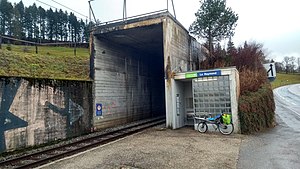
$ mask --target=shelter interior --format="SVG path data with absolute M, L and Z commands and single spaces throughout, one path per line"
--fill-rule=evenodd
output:
M 109 62 L 103 60 L 110 60 L 111 65 L 110 67 L 100 66 L 95 63 L 95 67 L 96 71 L 108 72 L 115 72 L 124 75 L 124 79 L 119 82 L 120 88 L 124 85 L 124 89 L 118 93 L 115 97 L 118 97 L 120 105 L 122 105 L 121 100 L 125 102 L 123 105 L 125 109 L 119 111 L 120 115 L 127 111 L 126 118 L 130 118 L 130 121 L 133 121 L 151 116 L 153 117 L 165 115 L 165 91 L 164 68 L 163 39 L 163 29 L 162 22 L 158 24 L 156 24 L 125 29 L 114 30 L 104 33 L 96 34 L 97 41 L 103 44 L 99 54 L 98 59 L 103 59 L 102 61 L 98 61 L 98 63 L 104 64 Z M 103 98 L 113 97 L 106 95 L 99 94 Z

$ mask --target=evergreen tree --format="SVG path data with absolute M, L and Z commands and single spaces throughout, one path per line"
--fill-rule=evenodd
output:
M 58 13 L 59 18 L 58 19 L 57 23 L 58 27 L 58 34 L 60 41 L 63 41 L 64 33 L 64 24 L 65 26 L 64 17 L 64 12 L 60 9 Z
M 77 41 L 76 40 L 77 28 L 77 19 L 75 15 L 71 12 L 69 16 L 69 33 L 71 37 L 70 41 L 71 40 L 73 42 Z
M 58 41 L 59 37 L 59 14 L 57 10 L 57 8 L 53 14 L 53 24 L 54 22 L 53 29 L 54 27 L 53 32 L 53 37 L 55 37 L 55 41 Z
M 39 32 L 40 34 L 39 30 L 38 21 L 39 12 L 37 7 L 35 3 L 31 6 L 30 5 L 31 10 L 30 8 L 31 13 L 32 23 L 33 33 L 33 37 L 35 40 L 39 38 Z
M 34 2 L 32 6 L 25 7 L 22 0 L 20 2 L 13 5 L 7 0 L 0 0 L 0 34 L 13 36 L 19 39 L 27 39 L 31 41 L 37 41 L 42 38 L 42 41 L 48 40 L 47 39 L 51 41 L 55 40 L 60 41 L 84 42 L 88 41 L 88 31 L 87 26 L 82 20 L 78 20 L 74 13 L 63 12 L 61 9 L 53 11 L 51 8 L 46 10 L 40 6 L 38 8 Z
M 53 41 L 54 33 L 54 27 L 55 23 L 54 16 L 55 18 L 53 10 L 50 8 L 51 9 L 47 10 L 46 15 L 47 13 L 47 26 L 46 24 L 47 30 L 47 34 L 48 38 L 51 42 Z
M 69 32 L 68 29 L 68 23 L 69 25 L 68 20 L 68 14 L 66 10 L 65 12 L 62 19 L 64 24 L 63 29 L 63 33 L 64 31 L 63 35 L 63 39 L 64 41 L 68 41 L 69 40 L 68 37 L 69 34 L 67 33 Z
M 226 7 L 226 0 L 203 0 L 199 10 L 195 13 L 196 19 L 192 24 L 189 29 L 191 33 L 199 37 L 204 38 L 207 40 L 208 44 L 208 48 L 210 52 L 211 55 L 213 51 L 213 42 L 216 41 L 220 41 L 225 38 L 227 38 L 233 36 L 236 23 L 238 19 L 238 15 L 234 13 L 231 9 L 231 8 Z
M 13 8 L 13 12 L 12 25 L 12 34 L 13 36 L 18 38 L 20 39 L 22 35 L 21 36 L 22 31 L 22 27 L 20 19 L 21 18 L 20 13 L 17 8 Z
M 13 30 L 12 28 L 13 36 L 14 36 L 20 39 L 25 39 L 24 24 L 24 18 L 25 12 L 24 5 L 22 1 L 20 1 L 20 2 L 14 5 L 13 14 L 14 15 L 13 18 L 12 23 L 13 21 Z
M 34 31 L 33 27 L 32 16 L 32 9 L 29 5 L 29 7 L 25 7 L 25 11 L 24 24 L 25 31 L 27 35 L 27 39 L 30 40 L 32 40 Z
M 13 7 L 11 3 L 6 0 L 1 0 L 0 3 L 0 33 L 4 35 L 12 35 L 12 23 L 13 11 Z
M 38 11 L 39 15 L 38 18 L 38 22 L 40 33 L 40 38 L 43 40 L 45 40 L 46 36 L 46 13 L 45 9 L 44 9 L 40 6 L 39 5 Z

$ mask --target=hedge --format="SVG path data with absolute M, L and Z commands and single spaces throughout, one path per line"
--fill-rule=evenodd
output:
M 270 83 L 264 83 L 264 85 L 259 89 L 255 92 L 249 92 L 244 94 L 240 96 L 238 109 L 241 126 L 241 133 L 244 134 L 249 134 L 255 132 L 260 131 L 266 128 L 272 127 L 274 126 L 275 116 L 275 104 L 274 100 L 273 93 Z

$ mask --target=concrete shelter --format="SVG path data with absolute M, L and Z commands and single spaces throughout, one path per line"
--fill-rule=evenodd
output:
M 184 97 L 182 97 L 181 106 L 179 116 L 176 107 L 177 94 L 183 95 L 184 90 L 178 88 L 181 84 L 181 79 L 178 79 L 183 72 L 189 72 L 199 70 L 199 63 L 205 59 L 205 54 L 207 51 L 196 39 L 189 35 L 189 33 L 169 12 L 159 12 L 126 19 L 103 23 L 94 29 L 91 38 L 91 73 L 94 83 L 93 91 L 94 97 L 94 114 L 93 123 L 96 129 L 108 127 L 150 117 L 156 117 L 166 115 L 167 127 L 175 129 L 184 126 L 184 114 L 186 113 Z

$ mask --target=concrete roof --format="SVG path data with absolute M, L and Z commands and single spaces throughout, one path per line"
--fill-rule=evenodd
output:
M 172 19 L 173 21 L 187 31 L 169 12 L 165 11 L 161 11 L 157 13 L 151 13 L 130 18 L 126 20 L 116 20 L 104 23 L 99 25 L 93 29 L 93 35 L 100 39 L 105 39 L 113 43 L 118 45 L 125 46 L 136 49 L 140 51 L 149 53 L 151 55 L 161 55 L 163 52 L 163 23 L 166 18 Z

